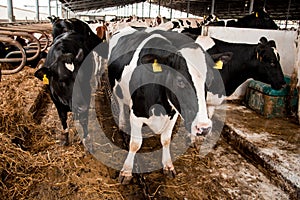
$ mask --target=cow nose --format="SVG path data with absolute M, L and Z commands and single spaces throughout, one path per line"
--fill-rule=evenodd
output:
M 209 132 L 210 134 L 211 128 L 212 127 L 207 127 L 203 128 L 205 127 L 198 128 L 200 127 L 196 127 L 197 131 L 197 136 L 206 136 Z

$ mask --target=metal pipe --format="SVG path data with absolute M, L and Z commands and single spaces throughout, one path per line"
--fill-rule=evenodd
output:
M 151 0 L 149 0 L 149 4 L 150 2 L 149 7 L 149 19 L 151 16 Z
M 56 0 L 56 16 L 58 16 L 58 0 Z
M 159 0 L 158 4 L 159 2 L 158 12 L 159 17 L 160 15 L 160 11 L 161 5 L 161 1 Z
M 13 4 L 12 0 L 7 0 L 7 8 L 8 22 L 14 22 L 15 21 L 13 13 Z
M 287 29 L 287 25 L 290 11 L 291 1 L 292 0 L 289 0 L 288 8 L 286 18 L 285 29 Z
M 171 8 L 170 13 L 170 19 L 172 19 L 172 12 L 173 0 L 171 0 L 171 3 L 170 10 Z
M 142 2 L 142 18 L 144 18 L 144 2 Z
M 0 41 L 10 43 L 10 44 L 15 46 L 20 49 L 20 51 L 22 55 L 22 57 L 20 65 L 16 68 L 12 70 L 0 70 L 2 75 L 7 75 L 16 73 L 22 70 L 24 67 L 26 63 L 26 55 L 25 51 L 20 43 L 16 41 L 11 38 L 7 37 L 0 37 Z M 7 58 L 1 59 L 0 57 L 0 62 L 15 62 L 15 59 L 17 58 Z
M 33 42 L 37 43 L 37 50 L 35 51 L 36 53 L 31 57 L 27 58 L 27 61 L 30 61 L 36 59 L 39 55 L 41 51 L 41 48 L 40 43 L 37 38 L 36 38 L 32 35 L 28 33 L 24 32 L 17 32 L 2 30 L 0 30 L 0 35 L 16 36 L 20 36 L 30 38 Z M 22 61 L 22 59 L 19 59 L 19 61 Z M 35 53 L 33 52 L 32 52 L 30 53 Z
M 36 21 L 39 21 L 39 0 L 36 0 Z
M 250 0 L 249 14 L 251 14 L 253 12 L 254 0 Z
M 188 0 L 187 5 L 187 17 L 189 17 L 190 7 L 190 0 Z
M 0 31 L 3 30 L 10 31 L 14 31 L 30 33 L 30 35 L 31 35 L 37 39 L 38 39 L 41 44 L 42 40 L 44 45 L 40 45 L 41 47 L 41 51 L 45 51 L 47 48 L 48 47 L 50 46 L 50 42 L 49 38 L 45 32 L 39 30 L 31 29 L 35 27 L 30 27 L 30 29 L 29 29 L 26 27 L 23 28 L 19 27 L 0 27 Z M 32 35 L 33 33 L 37 33 L 42 35 L 39 39 Z
M 50 17 L 51 15 L 51 0 L 48 0 L 48 13 Z
M 213 15 L 214 14 L 215 4 L 215 0 L 212 0 L 211 9 L 211 13 L 209 14 Z

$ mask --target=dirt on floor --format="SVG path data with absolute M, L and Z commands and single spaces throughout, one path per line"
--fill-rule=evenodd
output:
M 175 178 L 165 177 L 160 169 L 139 175 L 135 174 L 129 185 L 123 185 L 118 182 L 118 170 L 108 166 L 98 156 L 97 152 L 103 152 L 105 148 L 97 141 L 94 152 L 89 153 L 81 142 L 78 131 L 72 120 L 68 120 L 72 127 L 70 132 L 72 142 L 70 146 L 63 146 L 59 143 L 58 139 L 62 131 L 56 109 L 51 100 L 43 110 L 42 120 L 36 120 L 28 110 L 29 105 L 33 102 L 37 94 L 43 87 L 41 82 L 33 76 L 34 70 L 27 68 L 16 75 L 2 77 L 0 84 L 0 173 L 0 199 L 125 199 L 254 199 L 289 199 L 286 193 L 274 185 L 256 168 L 230 146 L 220 137 L 213 149 L 206 155 L 200 157 L 196 147 L 189 147 L 174 160 L 174 164 L 177 174 Z M 126 150 L 124 138 L 116 126 L 111 112 L 111 108 L 104 90 L 99 90 L 96 99 L 97 117 L 108 139 L 121 148 Z M 142 151 L 150 151 L 159 147 L 159 137 L 150 135 L 143 145 Z M 138 164 L 142 167 L 147 160 L 139 160 Z M 111 157 L 121 163 L 124 162 L 119 157 Z M 175 128 L 180 130 L 180 124 Z M 111 151 L 110 155 L 117 155 Z M 102 109 L 97 108 L 100 104 Z

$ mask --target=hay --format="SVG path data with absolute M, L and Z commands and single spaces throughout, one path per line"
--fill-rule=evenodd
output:
M 109 177 L 107 168 L 86 152 L 81 144 L 75 143 L 69 147 L 65 147 L 55 143 L 55 136 L 50 130 L 54 128 L 47 124 L 36 124 L 32 116 L 28 111 L 28 104 L 33 103 L 37 92 L 40 91 L 39 81 L 32 76 L 34 70 L 28 69 L 12 76 L 5 76 L 0 84 L 0 156 L 0 199 L 123 199 L 122 195 L 116 190 L 117 186 Z

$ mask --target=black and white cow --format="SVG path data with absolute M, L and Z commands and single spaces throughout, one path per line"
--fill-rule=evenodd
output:
M 111 87 L 116 98 L 120 108 L 119 121 L 119 127 L 122 129 L 125 125 L 124 105 L 128 105 L 130 110 L 130 122 L 131 132 L 129 152 L 122 169 L 120 173 L 120 181 L 125 184 L 131 179 L 135 155 L 142 145 L 142 133 L 141 131 L 143 124 L 148 125 L 153 132 L 157 134 L 161 134 L 161 142 L 163 147 L 162 164 L 165 173 L 174 176 L 175 171 L 170 154 L 170 146 L 172 130 L 179 115 L 183 118 L 186 129 L 194 136 L 207 134 L 211 131 L 212 123 L 207 114 L 205 98 L 205 84 L 207 65 L 211 66 L 215 65 L 209 55 L 197 44 L 184 35 L 179 33 L 159 30 L 147 31 L 138 31 L 135 29 L 127 27 L 111 37 L 109 48 L 109 53 L 108 70 Z
M 227 51 L 227 57 L 231 57 L 224 63 L 220 63 L 219 69 L 209 68 L 210 74 L 220 73 L 226 92 L 226 96 L 230 96 L 240 85 L 250 78 L 261 81 L 265 83 L 270 84 L 273 89 L 277 90 L 282 88 L 285 83 L 284 76 L 280 63 L 280 57 L 276 47 L 275 41 L 273 40 L 268 41 L 265 37 L 261 37 L 258 44 L 253 44 L 231 43 L 208 37 L 199 36 L 195 42 L 199 44 L 211 55 L 223 54 L 222 57 Z M 209 116 L 212 117 L 214 106 L 220 104 L 223 100 L 224 97 L 215 99 L 212 94 L 218 94 L 218 92 L 209 91 L 207 98 Z M 210 79 L 207 84 L 211 85 L 220 84 L 218 83 L 214 83 L 213 79 Z M 220 58 L 216 58 L 215 62 Z
M 72 31 L 69 31 L 58 36 L 51 47 L 47 55 L 44 65 L 35 72 L 35 76 L 41 80 L 47 85 L 50 92 L 50 96 L 56 107 L 65 133 L 65 137 L 63 142 L 66 146 L 69 142 L 68 136 L 67 113 L 73 111 L 75 115 L 79 120 L 84 132 L 84 140 L 88 134 L 87 124 L 88 126 L 88 111 L 90 102 L 91 90 L 89 82 L 93 71 L 92 65 L 85 61 L 84 70 L 79 70 L 84 60 L 90 51 L 85 43 L 84 38 L 82 35 Z M 78 87 L 74 88 L 75 78 L 78 83 Z
M 267 29 L 272 29 L 276 30 L 280 28 L 277 25 L 264 8 L 261 8 L 250 14 L 243 17 L 237 19 L 227 20 L 220 20 L 214 15 L 210 15 L 204 19 L 203 24 L 203 25 L 212 26 L 224 26 L 229 27 L 246 28 Z
M 48 17 L 52 23 L 52 33 L 53 39 L 54 39 L 61 34 L 65 32 L 71 31 L 71 30 L 79 33 L 82 34 L 84 38 L 89 49 L 92 49 L 100 43 L 103 42 L 103 39 L 100 39 L 91 29 L 88 24 L 80 20 L 75 18 L 65 19 L 60 19 L 59 17 L 51 16 L 53 17 Z

